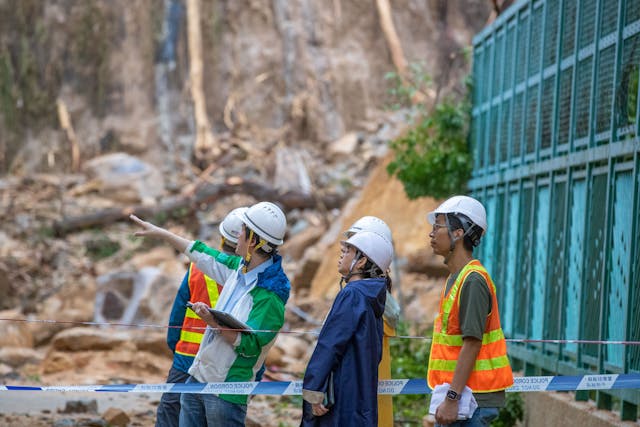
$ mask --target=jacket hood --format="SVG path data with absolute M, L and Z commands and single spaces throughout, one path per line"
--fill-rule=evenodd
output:
M 273 257 L 273 264 L 268 267 L 262 272 L 258 274 L 257 286 L 273 292 L 286 304 L 289 297 L 291 288 L 290 283 L 281 266 L 282 258 L 280 255 L 275 254 Z
M 367 299 L 367 300 L 372 307 L 376 317 L 381 317 L 384 312 L 386 299 L 386 279 L 382 278 L 369 278 L 353 281 L 348 283 L 347 286 L 357 288 Z

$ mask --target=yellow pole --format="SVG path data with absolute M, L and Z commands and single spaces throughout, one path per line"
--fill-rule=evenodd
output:
M 391 379 L 391 359 L 389 341 L 389 336 L 396 336 L 396 331 L 385 320 L 384 323 L 382 358 L 379 367 L 378 379 Z M 378 395 L 378 427 L 393 427 L 393 410 L 392 395 Z

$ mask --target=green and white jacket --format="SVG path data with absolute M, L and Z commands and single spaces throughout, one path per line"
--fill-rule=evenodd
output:
M 188 372 L 199 382 L 240 382 L 253 381 L 257 372 L 262 366 L 267 353 L 275 341 L 278 332 L 284 323 L 285 304 L 290 294 L 290 283 L 281 266 L 282 258 L 276 254 L 268 261 L 246 273 L 242 273 L 242 258 L 228 255 L 207 246 L 199 241 L 194 241 L 185 252 L 190 259 L 205 274 L 224 286 L 215 307 L 220 310 L 236 297 L 235 293 L 242 293 L 234 304 L 224 310 L 245 323 L 253 329 L 261 331 L 267 330 L 272 332 L 241 333 L 233 346 L 208 326 L 199 350 Z M 233 403 L 246 404 L 248 395 L 219 395 L 220 398 Z

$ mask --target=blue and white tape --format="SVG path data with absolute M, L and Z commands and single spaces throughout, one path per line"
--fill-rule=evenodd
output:
M 28 386 L 0 385 L 0 391 L 56 391 L 101 392 L 154 393 L 163 393 L 167 392 L 176 393 L 254 395 L 302 395 L 302 381 L 280 382 L 262 382 L 187 383 L 88 385 Z M 640 389 L 640 374 L 606 374 L 600 375 L 566 376 L 541 376 L 519 377 L 514 378 L 514 385 L 506 392 L 574 391 L 581 390 Z M 378 394 L 388 395 L 428 394 L 432 393 L 425 379 L 396 379 L 379 381 Z

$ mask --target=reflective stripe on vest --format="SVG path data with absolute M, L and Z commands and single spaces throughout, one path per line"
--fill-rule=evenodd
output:
M 446 286 L 442 289 L 438 316 L 435 322 L 429 362 L 429 366 L 427 378 L 429 386 L 433 389 L 437 385 L 447 382 L 451 384 L 457 362 L 463 343 L 462 333 L 459 322 L 459 307 L 461 290 L 469 274 L 476 272 L 482 275 L 488 285 L 492 303 L 492 310 L 488 316 L 482 340 L 482 345 L 477 357 L 472 371 L 466 385 L 470 387 L 474 392 L 492 392 L 506 389 L 513 384 L 513 376 L 507 355 L 506 342 L 501 328 L 495 286 L 487 271 L 476 259 L 464 266 L 446 296 Z
M 186 308 L 185 314 L 181 330 L 180 337 L 175 349 L 176 353 L 188 356 L 196 356 L 207 324 L 201 319 L 190 308 Z M 204 302 L 212 308 L 217 301 L 220 289 L 215 281 L 204 274 L 192 263 L 189 267 L 189 271 L 188 284 L 190 292 L 190 302 Z

